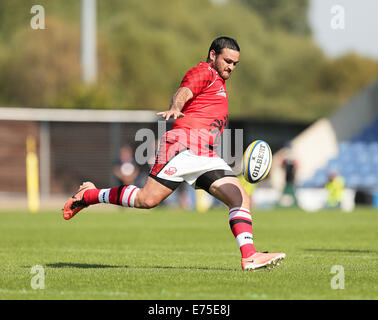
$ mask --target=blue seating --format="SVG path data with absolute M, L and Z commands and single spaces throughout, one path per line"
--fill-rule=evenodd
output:
M 332 171 L 337 171 L 345 179 L 347 187 L 352 188 L 378 189 L 378 116 L 372 124 L 350 139 L 350 141 L 341 141 L 339 144 L 339 154 L 328 162 L 324 167 L 316 171 L 316 172 L 312 178 L 305 181 L 302 185 L 302 187 L 323 187 L 327 179 L 328 173 Z
M 346 176 L 345 179 L 346 185 L 351 188 L 356 188 L 360 186 L 362 182 L 361 176 L 357 174 L 352 174 L 354 175 Z

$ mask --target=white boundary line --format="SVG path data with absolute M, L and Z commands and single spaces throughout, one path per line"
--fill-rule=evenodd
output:
M 0 108 L 0 120 L 36 121 L 70 122 L 103 122 L 107 123 L 112 122 L 137 122 L 141 123 L 152 122 L 156 122 L 158 118 L 155 111 L 145 110 L 104 110 L 82 109 L 59 109 L 37 108 Z

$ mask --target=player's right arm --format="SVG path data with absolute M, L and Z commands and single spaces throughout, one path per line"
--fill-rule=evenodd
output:
M 215 75 L 213 73 L 212 69 L 206 65 L 201 64 L 188 70 L 183 79 L 180 85 L 180 87 L 174 95 L 172 99 L 169 111 L 160 112 L 156 114 L 161 116 L 167 120 L 171 117 L 175 119 L 185 116 L 181 111 L 187 102 L 201 93 L 203 89 L 207 88 L 211 83 L 214 79 Z
M 183 117 L 185 115 L 181 112 L 187 101 L 189 101 L 192 97 L 193 99 L 193 94 L 191 90 L 189 88 L 185 87 L 180 87 L 173 96 L 171 101 L 170 108 L 168 111 L 161 112 L 157 113 L 157 115 L 162 117 L 166 120 L 167 120 L 172 117 L 175 119 Z

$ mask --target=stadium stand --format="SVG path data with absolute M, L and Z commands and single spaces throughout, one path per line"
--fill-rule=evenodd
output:
M 330 172 L 337 172 L 345 179 L 346 187 L 353 189 L 361 189 L 374 190 L 378 189 L 378 115 L 373 123 L 354 136 L 348 141 L 341 141 L 338 145 L 339 151 L 337 156 L 329 160 L 325 166 L 317 170 L 311 178 L 303 182 L 301 187 L 308 188 L 318 188 L 323 187 Z

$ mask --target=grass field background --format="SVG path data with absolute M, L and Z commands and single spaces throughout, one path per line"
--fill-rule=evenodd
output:
M 212 300 L 291 299 L 378 299 L 378 211 L 370 208 L 358 208 L 352 213 L 337 211 L 324 211 L 316 213 L 307 213 L 297 209 L 287 209 L 253 212 L 253 222 L 255 245 L 259 251 L 282 251 L 288 254 L 282 265 L 270 271 L 246 272 L 241 271 L 239 249 L 228 225 L 227 210 L 220 208 L 203 213 L 163 207 L 147 210 L 125 209 L 109 206 L 87 209 L 68 222 L 63 219 L 60 210 L 33 214 L 18 211 L 0 212 L 0 299 L 132 299 L 155 300 L 208 299 Z M 42 265 L 45 271 L 45 290 L 35 290 L 31 289 L 31 268 L 36 265 Z M 344 268 L 345 288 L 337 290 L 331 289 L 331 267 L 338 264 Z

